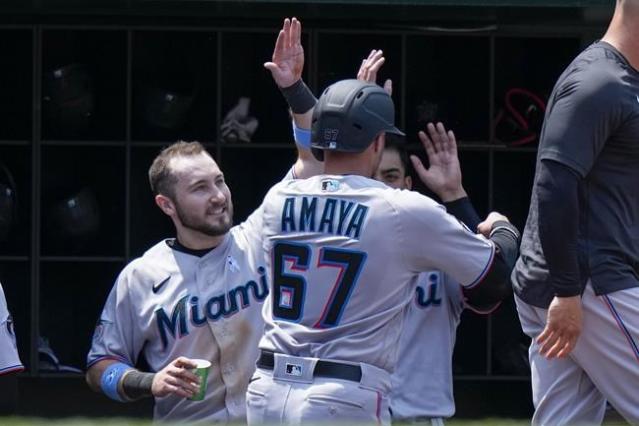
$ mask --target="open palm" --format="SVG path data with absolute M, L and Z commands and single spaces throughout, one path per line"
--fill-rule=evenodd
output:
M 304 50 L 301 43 L 301 23 L 295 17 L 290 20 L 286 17 L 283 26 L 278 35 L 273 53 L 271 62 L 267 62 L 263 65 L 272 73 L 273 78 L 278 86 L 284 88 L 289 87 L 301 79 L 304 65 Z
M 463 196 L 462 178 L 460 165 L 457 152 L 457 146 L 455 137 L 452 131 L 447 131 L 442 123 L 435 125 L 430 123 L 427 125 L 428 135 L 424 132 L 419 132 L 419 137 L 426 151 L 429 162 L 429 167 L 427 170 L 417 156 L 411 156 L 411 160 L 415 169 L 423 183 L 440 197 L 444 201 L 450 201 Z

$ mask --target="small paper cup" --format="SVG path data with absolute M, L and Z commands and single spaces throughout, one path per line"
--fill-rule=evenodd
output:
M 200 378 L 200 384 L 199 391 L 188 399 L 195 401 L 200 401 L 204 399 L 206 393 L 207 387 L 207 381 L 209 370 L 211 366 L 211 362 L 201 359 L 193 359 L 192 361 L 198 366 L 191 371 Z

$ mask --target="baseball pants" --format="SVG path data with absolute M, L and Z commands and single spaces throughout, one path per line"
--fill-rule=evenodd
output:
M 527 304 L 515 296 L 518 313 L 523 330 L 533 340 L 529 349 L 529 357 L 531 366 L 533 401 L 535 409 L 532 425 L 601 424 L 605 413 L 606 399 L 630 424 L 639 424 L 639 288 L 627 289 L 600 296 L 595 295 L 589 280 L 582 297 L 583 317 L 582 332 L 571 355 L 564 359 L 549 360 L 539 354 L 539 345 L 534 341 L 545 328 L 547 311 Z
M 258 362 L 258 367 L 252 378 L 247 391 L 247 420 L 249 425 L 274 424 L 298 425 L 322 423 L 352 425 L 365 424 L 390 425 L 389 403 L 388 396 L 391 384 L 390 375 L 385 371 L 367 364 L 342 363 L 311 358 L 297 357 L 263 351 Z

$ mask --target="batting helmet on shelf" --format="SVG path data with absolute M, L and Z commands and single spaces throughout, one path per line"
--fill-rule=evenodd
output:
M 48 229 L 48 237 L 59 239 L 62 245 L 70 243 L 76 247 L 81 247 L 89 242 L 98 234 L 100 227 L 100 212 L 98 202 L 94 191 L 90 188 L 85 186 L 80 189 L 69 192 L 58 198 L 47 208 L 46 213 Z
M 89 67 L 84 64 L 71 64 L 46 72 L 44 76 L 43 93 L 44 118 L 46 123 L 54 133 L 70 133 L 81 134 L 87 130 L 94 111 L 94 96 L 93 79 L 89 71 Z
M 15 182 L 11 173 L 7 167 L 4 164 L 0 163 L 0 241 L 6 241 L 13 224 L 17 217 L 17 199 Z
M 375 84 L 352 79 L 338 81 L 325 89 L 313 111 L 311 135 L 311 146 L 313 154 L 319 159 L 323 158 L 323 151 L 328 150 L 357 153 L 365 150 L 381 132 L 385 132 L 402 136 L 405 134 L 394 126 L 395 111 L 393 102 L 389 94 L 381 87 Z

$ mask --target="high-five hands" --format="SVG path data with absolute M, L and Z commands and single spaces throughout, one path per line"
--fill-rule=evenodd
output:
M 282 88 L 290 87 L 295 83 L 302 78 L 302 73 L 304 65 L 304 50 L 301 43 L 301 22 L 294 17 L 293 19 L 286 18 L 278 35 L 273 53 L 271 62 L 264 63 L 264 67 L 270 71 L 276 84 Z

